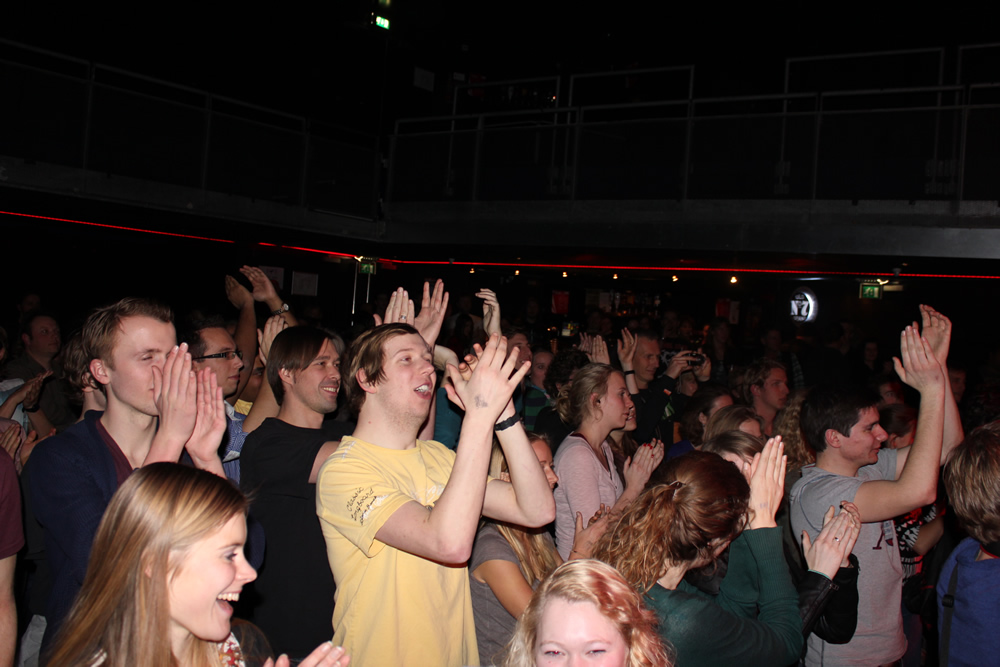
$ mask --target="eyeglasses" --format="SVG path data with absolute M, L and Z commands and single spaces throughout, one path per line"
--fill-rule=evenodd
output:
M 201 361 L 211 359 L 220 359 L 231 360 L 236 357 L 243 361 L 243 351 L 236 349 L 238 350 L 233 350 L 221 352 L 209 355 L 200 356 L 192 359 L 192 361 Z

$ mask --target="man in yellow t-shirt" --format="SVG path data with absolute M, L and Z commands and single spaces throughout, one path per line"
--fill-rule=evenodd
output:
M 356 665 L 477 665 L 478 657 L 466 565 L 481 515 L 525 526 L 543 526 L 554 518 L 554 501 L 547 482 L 514 410 L 510 396 L 531 365 L 527 362 L 518 369 L 516 349 L 508 358 L 506 340 L 494 334 L 471 368 L 448 366 L 448 395 L 466 411 L 456 453 L 435 442 L 417 441 L 417 435 L 430 414 L 436 380 L 430 347 L 416 328 L 394 322 L 362 334 L 347 354 L 343 371 L 349 404 L 358 415 L 358 427 L 319 471 L 317 507 L 337 588 L 334 616 L 334 643 L 343 645 Z M 510 464 L 511 483 L 487 478 L 494 428 Z M 424 327 L 425 338 L 433 340 L 438 332 Z

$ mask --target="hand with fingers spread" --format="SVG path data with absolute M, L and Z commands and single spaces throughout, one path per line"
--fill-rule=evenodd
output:
M 576 346 L 576 349 L 585 353 L 588 357 L 590 359 L 593 349 L 593 338 L 585 332 L 581 332 L 579 335 L 580 340 Z
M 768 440 L 760 454 L 755 455 L 752 464 L 744 464 L 750 470 L 750 514 L 749 529 L 776 527 L 775 516 L 783 497 L 784 483 L 787 461 L 787 457 L 783 455 L 783 444 L 779 435 Z
M 192 434 L 185 447 L 197 467 L 225 477 L 218 453 L 218 449 L 227 427 L 227 421 L 222 388 L 218 386 L 215 371 L 204 369 L 197 372 L 197 415 Z
M 483 288 L 474 295 L 477 297 L 483 299 L 483 327 L 487 335 L 497 334 L 501 334 L 501 320 L 499 303 L 496 294 L 490 289 Z
M 346 667 L 350 662 L 350 656 L 346 655 L 343 647 L 334 647 L 331 642 L 325 642 L 318 647 L 308 656 L 297 664 L 301 667 Z M 269 658 L 264 664 L 264 667 L 290 667 L 290 661 L 287 655 L 283 654 L 275 660 Z
M 193 372 L 191 356 L 186 343 L 182 343 L 179 347 L 175 346 L 167 356 L 163 368 L 153 367 L 154 398 L 159 418 L 159 426 L 157 437 L 168 438 L 170 442 L 182 445 L 190 438 L 197 416 L 197 381 Z
M 490 419 L 495 423 L 510 401 L 514 390 L 530 369 L 530 362 L 525 362 L 517 369 L 517 355 L 513 354 L 507 355 L 507 339 L 493 334 L 483 349 L 476 346 L 477 358 L 467 380 L 457 367 L 449 366 L 446 371 L 452 383 L 445 386 L 450 399 L 466 411 L 466 419 L 474 418 Z
M 241 310 L 245 307 L 253 305 L 254 299 L 251 293 L 233 276 L 225 275 L 225 290 L 227 298 L 236 309 Z
M 906 327 L 901 334 L 901 356 L 892 358 L 896 372 L 902 381 L 920 392 L 931 389 L 944 387 L 945 375 L 940 364 L 935 357 L 929 342 L 919 334 L 915 323 Z
M 428 345 L 433 347 L 436 343 L 446 314 L 450 294 L 444 291 L 444 283 L 439 278 L 436 282 L 432 293 L 428 282 L 424 282 L 420 313 L 412 321 L 414 327 L 423 338 Z
M 922 323 L 921 332 L 922 337 L 927 340 L 937 361 L 943 368 L 947 368 L 947 359 L 949 351 L 952 326 L 951 320 L 927 305 L 920 305 Z
M 861 522 L 855 505 L 845 502 L 841 512 L 837 515 L 834 507 L 830 506 L 824 517 L 824 524 L 815 541 L 811 540 L 805 530 L 802 534 L 802 546 L 806 561 L 809 569 L 823 574 L 831 580 L 835 577 L 839 569 L 849 565 L 849 558 L 860 532 Z M 853 508 L 848 510 L 847 505 Z
M 636 338 L 628 328 L 621 329 L 621 337 L 617 342 L 617 349 L 618 357 L 623 369 L 627 371 L 633 369 L 633 364 L 636 347 Z
M 276 336 L 288 326 L 286 321 L 282 315 L 275 315 L 268 318 L 266 322 L 263 330 L 258 329 L 258 355 L 262 363 L 266 366 L 270 348 Z

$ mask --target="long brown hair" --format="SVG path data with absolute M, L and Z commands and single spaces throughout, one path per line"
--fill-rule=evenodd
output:
M 694 451 L 669 461 L 663 475 L 669 482 L 647 490 L 625 510 L 620 520 L 600 538 L 593 551 L 593 557 L 614 566 L 638 592 L 646 594 L 663 575 L 669 564 L 714 559 L 713 551 L 721 542 L 734 540 L 742 531 L 749 501 L 749 484 L 736 467 L 716 454 Z
M 560 565 L 561 559 L 545 529 L 533 530 L 504 522 L 492 522 L 499 532 L 510 545 L 518 559 L 519 565 L 529 585 L 533 586 L 535 581 L 543 580 Z M 496 477 L 508 471 L 506 459 L 498 441 L 495 437 L 489 472 L 491 476 Z M 529 432 L 528 436 L 530 443 L 539 440 L 548 444 L 546 438 Z
M 207 472 L 171 463 L 155 463 L 135 471 L 113 496 L 97 531 L 84 584 L 48 658 L 49 666 L 87 665 L 103 658 L 102 667 L 174 667 L 179 664 L 198 667 L 220 665 L 217 643 L 194 638 L 187 656 L 173 656 L 170 639 L 169 580 L 183 563 L 185 551 L 247 510 L 247 499 L 231 482 Z

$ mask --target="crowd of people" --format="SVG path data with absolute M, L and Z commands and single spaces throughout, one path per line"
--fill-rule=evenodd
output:
M 807 346 L 763 325 L 751 350 L 732 345 L 729 321 L 717 317 L 699 335 L 692 319 L 667 309 L 660 321 L 595 314 L 578 337 L 555 339 L 534 299 L 510 319 L 489 288 L 451 301 L 442 281 L 426 283 L 416 300 L 403 287 L 387 295 L 368 324 L 337 334 L 290 308 L 261 269 L 246 266 L 223 282 L 231 310 L 215 314 L 133 296 L 92 308 L 80 330 L 63 339 L 59 318 L 34 294 L 20 302 L 18 332 L 0 334 L 0 595 L 0 665 L 505 665 L 705 666 L 710 665 L 982 665 L 1000 651 L 993 628 L 1000 617 L 1000 406 L 990 382 L 966 390 L 966 371 L 949 362 L 952 322 L 926 305 L 899 335 L 899 350 L 884 362 L 874 341 L 860 342 L 855 363 L 849 364 L 850 338 L 832 327 L 826 346 Z

